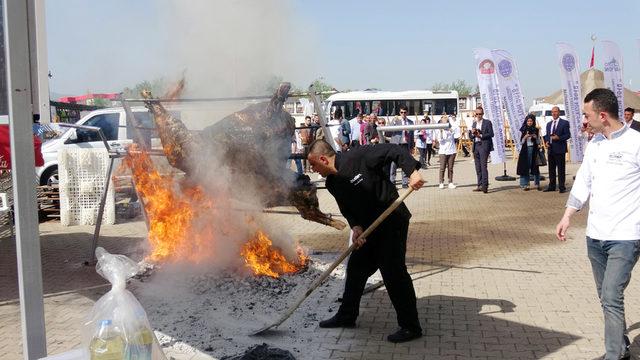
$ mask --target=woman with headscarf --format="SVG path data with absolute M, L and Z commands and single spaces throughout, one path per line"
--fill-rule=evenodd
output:
M 520 143 L 521 141 L 521 148 L 518 159 L 517 166 L 517 174 L 520 175 L 520 188 L 525 191 L 529 191 L 530 176 L 534 175 L 534 185 L 539 191 L 543 189 L 540 185 L 540 177 L 539 166 L 537 163 L 538 151 L 540 144 L 539 129 L 535 126 L 536 122 L 535 114 L 528 114 L 520 130 L 521 134 Z

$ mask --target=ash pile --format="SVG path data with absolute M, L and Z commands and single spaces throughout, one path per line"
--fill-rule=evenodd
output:
M 289 351 L 281 349 L 271 347 L 264 343 L 262 345 L 258 345 L 253 347 L 249 349 L 243 354 L 229 357 L 224 357 L 220 360 L 296 360 L 294 356 Z
M 243 274 L 231 270 L 199 271 L 195 265 L 185 269 L 173 269 L 167 266 L 157 267 L 149 274 L 132 285 L 133 292 L 146 310 L 150 321 L 154 327 L 161 346 L 167 352 L 185 355 L 205 353 L 214 357 L 235 356 L 227 359 L 246 359 L 238 356 L 260 344 L 266 339 L 247 336 L 252 332 L 277 319 L 311 284 L 336 259 L 334 254 L 311 255 L 307 268 L 298 272 L 282 275 L 276 278 Z M 299 359 L 304 359 L 304 348 L 315 340 L 313 333 L 319 320 L 336 311 L 339 305 L 337 300 L 343 289 L 345 269 L 341 264 L 332 274 L 278 330 L 268 338 L 269 345 L 288 350 Z

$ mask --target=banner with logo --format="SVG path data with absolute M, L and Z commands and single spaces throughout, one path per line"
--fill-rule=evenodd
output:
M 618 112 L 619 119 L 623 119 L 624 109 L 624 93 L 623 70 L 623 58 L 620 49 L 616 43 L 612 41 L 602 41 L 604 61 L 604 77 L 605 87 L 614 92 L 617 98 L 619 109 L 619 114 Z
M 581 162 L 583 158 L 585 142 L 585 138 L 581 136 L 582 116 L 581 108 L 582 104 L 581 87 L 579 69 L 579 63 L 577 55 L 573 47 L 570 44 L 558 42 L 556 47 L 561 75 L 566 117 L 570 124 L 571 140 L 571 158 L 572 162 Z
M 493 164 L 505 162 L 505 139 L 503 130 L 504 122 L 502 114 L 502 109 L 500 101 L 500 94 L 495 73 L 495 64 L 490 50 L 485 48 L 474 49 L 474 56 L 476 64 L 476 72 L 481 99 L 486 119 L 490 120 L 493 126 L 494 135 L 493 140 L 494 151 L 491 152 L 491 160 Z
M 497 80 L 503 104 L 507 111 L 511 138 L 512 138 L 518 152 L 520 151 L 521 147 L 519 130 L 527 114 L 525 108 L 524 99 L 520 85 L 519 78 L 516 65 L 510 53 L 504 50 L 494 49 L 492 55 L 497 67 Z

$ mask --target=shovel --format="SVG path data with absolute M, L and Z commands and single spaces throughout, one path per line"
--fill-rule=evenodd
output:
M 315 280 L 304 294 L 275 322 L 256 331 L 249 334 L 249 336 L 259 335 L 270 329 L 278 326 L 291 316 L 293 313 L 302 303 L 330 274 L 356 247 L 356 241 L 354 241 L 352 245 L 346 250 L 332 263 L 330 267 L 321 274 L 319 278 Z M 411 187 L 398 198 L 356 239 L 365 238 L 373 232 L 379 225 L 383 221 L 406 199 L 408 195 L 412 193 L 413 189 Z

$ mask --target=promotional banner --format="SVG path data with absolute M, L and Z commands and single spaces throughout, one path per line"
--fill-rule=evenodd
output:
M 623 70 L 623 57 L 617 44 L 611 41 L 602 41 L 603 48 L 604 68 L 604 77 L 605 87 L 614 92 L 617 98 L 619 107 L 619 119 L 623 119 L 624 109 L 624 93 Z
M 483 48 L 474 49 L 474 56 L 476 63 L 476 71 L 481 98 L 485 116 L 484 118 L 490 120 L 493 126 L 494 135 L 493 140 L 494 151 L 491 152 L 491 160 L 493 164 L 505 162 L 505 141 L 503 129 L 504 120 L 502 114 L 502 108 L 500 102 L 500 95 L 495 74 L 496 67 L 490 50 Z
M 492 55 L 497 67 L 497 76 L 498 84 L 503 104 L 507 111 L 510 133 L 519 154 L 521 147 L 519 130 L 522 125 L 527 114 L 525 108 L 524 99 L 520 85 L 517 69 L 516 65 L 510 53 L 504 50 L 496 49 L 492 51 Z
M 578 57 L 573 47 L 566 43 L 557 43 L 556 47 L 561 75 L 566 117 L 570 124 L 571 140 L 571 158 L 572 162 L 581 162 L 583 158 L 585 139 L 581 134 L 580 130 L 582 125 L 582 114 L 581 109 L 582 103 L 581 88 Z

